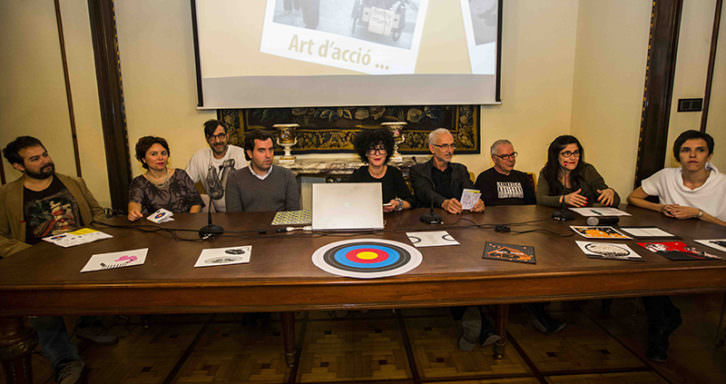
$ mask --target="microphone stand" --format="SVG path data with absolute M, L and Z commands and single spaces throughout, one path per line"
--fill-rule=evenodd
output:
M 560 203 L 559 209 L 554 211 L 552 214 L 552 218 L 556 221 L 560 221 L 564 222 L 565 221 L 574 220 L 575 216 L 570 210 L 565 207 L 566 203 L 565 202 L 564 195 L 562 195 L 562 199 Z M 563 187 L 565 187 L 567 183 L 567 174 L 565 174 L 564 184 Z
M 215 237 L 224 233 L 224 228 L 220 226 L 213 224 L 212 219 L 211 211 L 211 207 L 213 203 L 213 201 L 210 196 L 210 200 L 208 208 L 208 225 L 204 226 L 199 230 L 199 234 L 200 238 L 204 240 L 211 239 Z
M 208 209 L 208 224 L 200 229 L 198 233 L 202 240 L 212 239 L 215 237 L 224 233 L 223 227 L 213 224 L 212 220 L 211 207 L 213 205 L 213 201 L 222 198 L 224 194 L 223 182 L 226 182 L 229 171 L 234 165 L 234 159 L 230 159 L 225 161 L 222 173 L 221 181 L 216 170 L 214 167 L 210 167 L 207 179 L 208 194 L 210 199 Z
M 443 221 L 441 217 L 434 212 L 434 201 L 433 196 L 431 196 L 430 203 L 430 211 L 424 214 L 420 217 L 420 221 L 424 223 L 431 224 L 442 224 Z M 435 186 L 433 182 L 434 181 L 430 181 L 432 188 L 432 192 L 435 192 Z M 425 179 L 428 181 L 430 179 Z
M 424 214 L 420 217 L 420 221 L 421 221 L 428 224 L 441 224 L 442 222 L 442 218 L 434 212 L 434 203 L 432 199 L 431 202 L 430 212 Z

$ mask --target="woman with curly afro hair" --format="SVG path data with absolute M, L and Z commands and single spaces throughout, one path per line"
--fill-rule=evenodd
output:
M 355 149 L 363 162 L 368 164 L 361 167 L 354 172 L 351 178 L 351 182 L 378 182 L 382 184 L 383 208 L 384 212 L 400 211 L 406 209 L 410 209 L 413 205 L 413 197 L 399 169 L 395 167 L 386 165 L 393 151 L 394 143 L 393 136 L 389 130 L 381 128 L 379 129 L 364 129 L 355 136 L 353 142 Z

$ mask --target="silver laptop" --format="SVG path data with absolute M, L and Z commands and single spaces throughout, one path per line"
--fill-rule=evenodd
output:
M 321 231 L 356 230 L 380 230 L 384 228 L 383 220 L 382 191 L 380 183 L 317 183 L 312 185 L 312 229 Z

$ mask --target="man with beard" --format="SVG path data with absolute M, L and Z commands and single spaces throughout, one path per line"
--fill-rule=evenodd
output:
M 222 122 L 213 119 L 204 122 L 204 132 L 209 148 L 203 148 L 196 152 L 189 161 L 186 171 L 194 183 L 201 182 L 208 194 L 210 192 L 208 178 L 213 169 L 215 169 L 222 188 L 226 187 L 226 179 L 231 170 L 244 168 L 247 164 L 243 149 L 238 146 L 228 144 L 229 137 L 226 126 Z M 226 212 L 226 207 L 224 195 L 218 199 L 212 201 L 215 211 L 220 212 Z
M 0 258 L 6 258 L 39 242 L 43 237 L 71 231 L 89 225 L 92 220 L 104 217 L 104 211 L 90 192 L 82 179 L 56 174 L 54 164 L 46 149 L 38 139 L 28 136 L 22 136 L 9 143 L 3 150 L 3 154 L 14 168 L 24 175 L 12 182 L 0 187 Z M 59 383 L 75 383 L 79 381 L 83 370 L 83 364 L 76 349 L 70 340 L 62 317 L 57 316 L 31 317 L 30 321 L 37 333 L 44 353 L 50 360 L 55 373 L 55 380 Z M 80 320 L 76 336 L 98 343 L 107 344 L 116 342 L 118 338 L 105 332 L 99 324 L 97 319 L 85 317 Z

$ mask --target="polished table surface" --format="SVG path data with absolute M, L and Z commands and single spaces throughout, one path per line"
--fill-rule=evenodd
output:
M 645 263 L 589 259 L 578 248 L 569 225 L 585 225 L 584 217 L 566 223 L 552 222 L 552 209 L 538 206 L 487 207 L 484 214 L 443 215 L 445 225 L 426 225 L 417 220 L 426 210 L 415 210 L 385 215 L 385 231 L 365 233 L 277 233 L 271 224 L 273 213 L 216 214 L 213 219 L 227 230 L 225 235 L 211 241 L 199 241 L 194 231 L 206 224 L 206 215 L 177 214 L 173 222 L 157 225 L 147 221 L 131 224 L 122 217 L 107 219 L 107 223 L 135 228 L 131 229 L 99 225 L 95 227 L 115 238 L 69 248 L 44 243 L 0 261 L 0 306 L 3 316 L 69 314 L 153 313 L 194 313 L 409 307 L 505 303 L 706 292 L 726 290 L 726 261 L 670 261 L 637 245 L 635 241 L 615 241 L 628 245 L 644 258 Z M 455 246 L 419 248 L 423 256 L 422 264 L 409 273 L 389 278 L 361 280 L 330 275 L 314 266 L 310 258 L 316 249 L 331 242 L 356 238 L 377 238 L 409 243 L 405 231 L 446 230 L 462 245 Z M 726 228 L 695 220 L 677 221 L 654 212 L 628 207 L 633 216 L 621 217 L 620 225 L 655 225 L 681 237 L 680 241 L 705 249 L 693 239 L 726 238 Z M 79 272 L 92 254 L 149 247 L 145 265 L 115 270 L 84 273 Z M 201 268 L 193 267 L 202 249 L 252 244 L 251 263 Z M 485 241 L 535 246 L 535 265 L 481 259 Z M 511 233 L 494 232 L 493 224 L 513 224 Z M 173 234 L 157 228 L 191 229 Z M 723 252 L 709 249 L 715 255 L 726 256 Z

